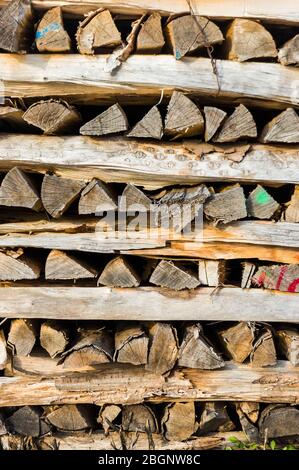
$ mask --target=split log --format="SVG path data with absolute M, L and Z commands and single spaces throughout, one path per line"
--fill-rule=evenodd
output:
M 1 412 L 0 415 L 0 436 L 3 436 L 7 434 L 8 432 L 6 425 L 4 416 L 3 416 Z M 1 447 L 1 451 L 2 449 L 4 450 L 2 445 Z
M 62 363 L 65 368 L 82 368 L 93 365 L 106 363 L 112 361 L 114 350 L 114 340 L 110 333 L 104 328 L 101 329 L 87 328 L 78 330 L 79 338 L 73 347 L 63 353 L 59 362 Z
M 170 19 L 164 29 L 167 40 L 172 49 L 174 56 L 177 60 L 182 58 L 188 53 L 194 52 L 200 49 L 222 43 L 224 39 L 221 31 L 218 26 L 207 18 L 199 16 L 184 15 L 186 16 L 181 16 Z
M 247 214 L 246 202 L 243 189 L 239 184 L 235 184 L 237 185 L 230 186 L 226 188 L 220 192 L 212 195 L 210 199 L 204 204 L 204 213 L 207 218 L 212 220 L 218 223 L 219 222 L 226 224 L 239 219 L 245 218 Z
M 3 330 L 0 330 L 0 370 L 2 370 L 5 368 L 8 361 L 8 358 L 6 346 L 6 341 L 5 336 Z M 1 430 L 1 425 L 0 428 Z M 1 431 L 0 433 L 1 435 Z
M 118 329 L 115 334 L 115 349 L 114 360 L 120 363 L 130 363 L 136 365 L 141 365 L 147 363 L 148 353 L 148 349 L 149 339 L 142 328 L 139 326 L 128 326 L 123 328 Z
M 241 322 L 226 329 L 217 332 L 219 338 L 227 354 L 235 361 L 241 363 L 245 361 L 248 357 L 252 351 L 253 347 L 254 335 L 254 327 L 248 322 Z
M 299 410 L 293 407 L 288 406 L 276 405 L 268 405 L 262 412 L 259 421 L 259 428 L 260 434 L 263 439 L 266 437 L 267 439 L 272 438 L 280 438 L 294 436 L 298 436 L 299 422 Z
M 8 427 L 11 432 L 19 434 L 23 436 L 34 437 L 38 437 L 47 433 L 51 430 L 50 426 L 41 419 L 43 414 L 42 410 L 38 407 L 34 406 L 25 406 L 16 410 L 6 421 Z
M 154 270 L 149 280 L 150 283 L 163 287 L 176 290 L 191 289 L 198 287 L 200 283 L 197 277 L 190 268 L 174 264 L 173 261 L 161 260 L 157 266 Z
M 280 265 L 264 266 L 260 266 L 257 271 L 252 278 L 253 283 L 259 286 L 261 286 L 267 289 L 273 289 L 278 290 L 284 292 L 299 292 L 299 264 L 290 264 L 288 265 Z
M 210 141 L 215 135 L 222 124 L 227 115 L 228 114 L 224 111 L 220 109 L 215 107 L 206 106 L 204 107 L 205 125 L 205 130 L 204 137 L 206 142 Z
M 146 212 L 150 210 L 152 206 L 152 202 L 150 198 L 141 190 L 132 184 L 128 183 L 124 189 L 119 201 L 119 211 L 126 212 L 131 212 L 129 211 L 136 212 L 134 211 L 142 212 Z
M 276 364 L 276 352 L 272 333 L 270 329 L 264 328 L 257 339 L 255 340 L 252 351 L 250 354 L 250 361 L 254 366 L 259 367 L 263 367 L 272 366 Z
M 225 366 L 224 362 L 207 339 L 203 334 L 202 327 L 198 324 L 194 325 L 186 326 L 182 343 L 180 347 L 178 359 L 178 366 L 200 369 L 217 369 Z
M 257 402 L 250 402 L 246 401 L 248 402 L 239 402 L 238 405 L 239 409 L 245 414 L 252 423 L 256 423 L 259 417 L 260 409 L 260 404 Z
M 81 122 L 81 118 L 80 113 L 66 102 L 62 100 L 51 99 L 49 100 L 36 102 L 30 106 L 24 114 L 23 119 L 28 123 L 42 130 L 46 135 L 69 133 L 77 129 Z
M 13 0 L 8 5 L 3 7 L 0 12 L 0 48 L 9 52 L 24 53 L 27 51 L 31 44 L 33 33 L 33 26 L 34 24 L 33 13 L 30 0 Z
M 224 284 L 226 279 L 228 266 L 227 261 L 223 260 L 210 260 L 204 259 L 199 261 L 199 269 L 198 273 L 200 284 L 212 287 L 216 287 L 220 286 Z
M 285 212 L 285 219 L 287 222 L 291 222 L 295 223 L 299 222 L 299 186 L 295 186 L 295 189 L 290 202 Z
M 150 349 L 148 359 L 148 363 L 144 368 L 157 374 L 167 374 L 174 366 L 178 356 L 178 342 L 176 330 L 170 324 L 164 323 L 155 323 L 149 328 L 150 344 Z
M 153 12 L 141 25 L 140 30 L 137 37 L 136 48 L 136 52 L 141 53 L 151 53 L 156 54 L 160 53 L 165 43 L 161 23 L 161 15 L 157 12 Z
M 240 104 L 229 117 L 226 118 L 220 130 L 217 134 L 213 139 L 213 141 L 219 143 L 223 143 L 234 142 L 241 139 L 250 138 L 257 138 L 257 131 L 256 124 L 250 111 L 242 104 Z
M 53 426 L 59 430 L 68 431 L 79 431 L 84 429 L 91 428 L 94 424 L 94 420 L 90 411 L 86 406 L 78 405 L 63 405 L 57 407 L 52 411 L 51 406 L 48 412 L 46 410 L 46 420 Z
M 242 429 L 246 436 L 249 442 L 255 442 L 253 443 L 259 442 L 259 431 L 257 427 L 252 423 L 248 417 L 243 411 L 239 403 L 236 404 L 236 409 Z
M 246 288 L 250 288 L 252 283 L 252 278 L 256 269 L 256 265 L 253 263 L 246 261 L 247 262 L 242 262 L 242 272 L 241 287 L 242 289 Z
M 85 182 L 83 181 L 58 177 L 55 175 L 46 174 L 43 179 L 41 191 L 41 198 L 45 209 L 53 218 L 59 218 L 77 198 L 82 190 L 85 186 Z
M 80 279 L 95 278 L 98 274 L 97 270 L 90 266 L 85 262 L 72 255 L 70 255 L 60 250 L 51 250 L 47 258 L 45 266 L 45 278 L 53 280 L 73 280 Z
M 228 59 L 232 60 L 236 60 L 241 62 L 254 59 L 265 58 L 273 58 L 277 57 L 277 51 L 275 42 L 272 36 L 262 24 L 251 20 L 236 18 L 230 25 L 226 34 L 225 46 Z
M 42 323 L 40 331 L 40 342 L 41 346 L 45 349 L 52 358 L 54 358 L 64 352 L 66 348 L 69 343 L 69 333 L 68 329 L 64 327 L 58 322 L 53 321 L 50 321 Z
M 21 356 L 26 356 L 30 354 L 35 344 L 38 335 L 37 326 L 35 322 L 30 320 L 24 319 L 12 319 L 11 323 L 7 343 L 12 349 L 14 354 Z
M 101 285 L 116 287 L 136 287 L 140 285 L 141 280 L 139 275 L 127 260 L 123 256 L 119 256 L 109 261 L 103 270 L 98 280 L 98 285 L 103 284 Z
M 293 37 L 293 38 L 286 42 L 278 52 L 278 59 L 281 64 L 286 65 L 299 65 L 299 34 L 298 34 Z
M 203 435 L 211 432 L 220 431 L 231 431 L 235 429 L 235 425 L 234 424 L 229 417 L 227 411 L 227 404 L 220 402 L 206 402 L 199 422 L 198 430 L 197 435 Z
M 113 190 L 105 183 L 99 180 L 94 178 L 84 189 L 81 194 L 78 206 L 78 211 L 80 215 L 91 214 L 99 215 L 103 212 L 108 211 L 113 211 L 117 209 L 117 197 Z
M 267 143 L 299 143 L 299 116 L 293 108 L 288 108 L 273 119 L 267 124 L 265 126 L 259 138 L 260 142 Z
M 61 7 L 56 7 L 47 11 L 39 23 L 35 35 L 35 40 L 36 46 L 39 52 L 70 52 L 71 48 L 71 41 L 69 36 L 67 32 L 64 28 L 62 13 Z
M 270 219 L 280 207 L 279 203 L 277 203 L 273 197 L 261 186 L 257 184 L 257 186 L 249 195 L 246 201 L 248 215 L 260 219 Z
M 163 133 L 163 124 L 161 115 L 159 110 L 157 106 L 153 106 L 141 120 L 137 122 L 133 128 L 127 135 L 128 137 L 143 138 L 150 138 L 154 139 L 161 140 Z
M 164 131 L 165 135 L 175 138 L 185 137 L 189 137 L 202 134 L 204 129 L 204 120 L 201 112 L 194 102 L 182 93 L 178 91 L 174 91 L 168 105 L 165 121 L 165 127 Z
M 80 23 L 76 35 L 77 45 L 78 49 L 81 54 L 93 54 L 101 49 L 113 48 L 122 44 L 121 36 L 108 9 L 99 9 L 89 13 L 85 19 Z
M 123 406 L 122 411 L 122 427 L 125 431 L 138 432 L 148 432 L 153 433 L 157 432 L 158 424 L 154 413 L 148 405 L 138 404 L 136 405 L 129 405 Z
M 10 102 L 6 105 L 4 105 L 0 106 L 0 122 L 3 121 L 13 128 L 14 129 L 18 130 L 19 133 L 22 129 L 27 130 L 30 128 L 29 127 L 25 121 L 23 119 L 24 110 L 16 106 L 11 102 Z
M 120 133 L 128 130 L 128 123 L 126 115 L 121 107 L 118 103 L 113 105 L 90 121 L 83 125 L 80 129 L 80 135 L 86 135 L 97 136 Z
M 197 428 L 196 418 L 195 411 L 195 406 L 194 402 L 182 403 L 177 402 L 167 405 L 164 411 L 164 414 L 162 418 L 161 423 L 165 438 L 170 441 L 173 440 L 179 441 L 183 441 L 188 439 L 196 432 Z
M 8 250 L 4 251 L 0 250 L 0 280 L 7 281 L 15 281 L 29 279 L 37 279 L 40 277 L 41 269 L 41 264 L 40 260 L 36 259 L 32 259 L 25 255 L 22 248 L 17 249 L 19 250 Z
M 289 327 L 287 328 L 280 329 L 276 331 L 276 335 L 278 339 L 278 342 L 280 349 L 285 357 L 290 361 L 293 366 L 299 366 L 299 332 L 296 330 Z
M 111 429 L 111 425 L 120 414 L 122 410 L 120 406 L 114 405 L 103 405 L 101 408 L 99 415 L 97 419 L 97 422 L 101 424 L 104 430 L 105 435 L 108 436 L 109 434 L 109 430 Z
M 18 167 L 14 167 L 5 175 L 0 188 L 0 204 L 9 207 L 18 207 L 27 208 L 36 211 L 41 211 L 42 206 L 39 194 L 31 178 Z
M 209 189 L 203 184 L 191 187 L 187 187 L 173 188 L 169 190 L 162 191 L 162 196 L 158 198 L 157 205 L 153 206 L 152 216 L 153 225 L 159 227 L 163 227 L 171 231 L 178 233 L 187 227 L 188 228 L 190 223 L 198 216 L 200 218 L 202 205 L 208 198 L 211 194 Z M 200 220 L 200 225 L 202 221 Z

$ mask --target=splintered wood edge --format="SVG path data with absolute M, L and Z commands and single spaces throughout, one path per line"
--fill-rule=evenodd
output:
M 180 320 L 184 311 L 184 320 L 257 321 L 261 321 L 261 310 L 263 314 L 263 321 L 278 322 L 299 322 L 298 301 L 298 294 L 253 288 L 245 289 L 234 287 L 226 287 L 219 289 L 202 287 L 192 290 L 176 292 L 169 289 L 148 287 L 128 288 L 86 287 L 35 287 L 6 287 L 0 288 L 0 317 L 12 318 L 19 317 L 24 318 L 89 320 L 114 320 L 171 321 Z M 286 302 L 289 307 L 286 311 Z M 222 305 L 226 305 L 225 311 Z

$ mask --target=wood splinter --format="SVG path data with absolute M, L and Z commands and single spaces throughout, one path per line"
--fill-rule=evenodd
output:
M 182 343 L 180 347 L 178 362 L 179 367 L 183 367 L 212 370 L 224 367 L 225 363 L 224 362 L 207 339 L 203 334 L 202 328 L 199 324 L 186 327 Z
M 185 137 L 189 137 L 202 134 L 204 129 L 204 120 L 202 114 L 196 104 L 181 92 L 174 91 L 168 105 L 165 121 L 165 127 L 164 131 L 165 135 L 175 138 Z
M 189 289 L 193 289 L 200 285 L 200 283 L 196 275 L 188 268 L 174 264 L 172 261 L 165 260 L 161 260 L 157 266 L 154 270 L 149 280 L 153 284 L 171 289 L 178 290 Z
M 106 286 L 127 288 L 132 287 L 139 287 L 141 279 L 139 275 L 126 259 L 121 256 L 117 256 L 119 257 L 114 258 L 109 262 L 107 264 L 103 270 L 98 280 L 98 285 L 102 284 Z
M 271 34 L 266 29 L 263 25 L 255 21 L 241 18 L 235 18 L 229 27 L 226 36 L 225 47 L 227 51 L 228 60 L 237 60 L 241 62 L 254 59 L 265 58 L 273 58 L 277 57 L 277 52 L 276 45 Z
M 39 211 L 42 209 L 42 205 L 38 190 L 36 188 L 33 181 L 30 176 L 17 167 L 13 167 L 5 176 L 0 187 L 0 204 L 9 207 L 18 207 L 27 208 L 35 211 Z
M 30 46 L 33 39 L 33 31 L 34 21 L 31 0 L 13 0 L 1 9 L 0 14 L 0 49 L 10 52 L 19 53 L 25 53 Z
M 163 124 L 161 115 L 159 110 L 157 106 L 153 106 L 141 120 L 137 122 L 133 128 L 127 135 L 128 137 L 143 138 L 150 138 L 158 140 L 161 140 L 163 133 Z
M 69 207 L 75 200 L 79 195 L 82 190 L 85 186 L 85 182 L 82 181 L 69 179 L 46 174 L 43 179 L 41 191 L 41 197 L 43 205 L 46 210 L 51 216 L 55 218 L 59 218 Z
M 120 363 L 128 363 L 136 365 L 142 365 L 147 364 L 149 339 L 142 328 L 138 326 L 129 326 L 122 328 L 118 329 L 115 334 L 115 351 L 114 360 Z
M 78 49 L 81 54 L 93 54 L 100 49 L 110 49 L 122 44 L 121 35 L 116 26 L 109 10 L 99 9 L 89 13 L 85 19 L 80 23 L 76 35 L 77 45 Z
M 35 35 L 35 40 L 36 46 L 39 52 L 70 52 L 71 48 L 71 41 L 69 36 L 64 27 L 62 13 L 62 9 L 58 6 L 47 11 L 39 23 Z
M 199 16 L 185 15 L 183 16 L 175 17 L 174 19 L 170 18 L 164 29 L 168 43 L 171 46 L 175 59 L 179 60 L 187 54 L 194 52 L 205 47 L 211 46 L 222 43 L 224 39 L 221 31 L 218 26 L 207 18 Z
M 98 274 L 97 270 L 87 264 L 76 257 L 60 250 L 51 250 L 47 258 L 45 266 L 45 278 L 54 280 L 71 280 L 91 278 L 95 278 Z
M 80 134 L 84 135 L 97 136 L 120 133 L 128 130 L 128 121 L 125 113 L 118 103 L 111 106 L 106 110 L 85 124 L 80 128 Z
M 161 23 L 161 16 L 158 12 L 154 12 L 141 24 L 136 43 L 136 52 L 145 54 L 148 53 L 158 54 L 161 50 L 165 43 Z

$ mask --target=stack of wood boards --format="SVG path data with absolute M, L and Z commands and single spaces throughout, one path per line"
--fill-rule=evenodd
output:
M 299 15 L 290 0 L 278 7 L 271 0 L 263 0 L 257 10 L 255 1 L 240 2 L 174 1 L 87 2 L 28 0 L 0 1 L 0 449 L 199 449 L 222 448 L 245 441 L 267 446 L 272 438 L 285 445 L 299 436 L 299 307 Z

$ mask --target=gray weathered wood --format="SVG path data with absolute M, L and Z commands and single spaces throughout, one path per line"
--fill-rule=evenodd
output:
M 139 286 L 141 280 L 139 275 L 131 265 L 129 261 L 122 256 L 118 256 L 107 263 L 102 272 L 98 280 L 98 285 L 103 285 L 107 286 L 116 287 L 130 288 Z
M 46 174 L 43 179 L 41 190 L 41 197 L 43 205 L 46 210 L 51 216 L 55 218 L 59 218 L 68 208 L 75 200 L 79 195 L 82 190 L 85 186 L 85 182 L 83 181 L 57 177 L 56 175 L 50 175 Z
M 31 44 L 33 31 L 34 22 L 33 13 L 30 0 L 14 0 L 2 8 L 0 14 L 0 49 L 2 49 L 11 52 L 25 53 Z
M 0 205 L 11 207 L 19 207 L 28 208 L 37 211 L 41 211 L 42 206 L 39 194 L 34 184 L 29 175 L 25 173 L 18 167 L 14 167 L 5 175 L 0 188 Z
M 164 131 L 165 135 L 177 138 L 178 137 L 189 137 L 202 134 L 204 127 L 204 119 L 198 107 L 186 96 L 182 93 L 175 90 L 172 94 L 167 110 L 165 121 L 165 127 Z
M 128 137 L 143 138 L 148 138 L 160 140 L 163 134 L 163 124 L 161 115 L 159 110 L 157 106 L 153 106 L 140 121 L 137 122 L 133 128 L 127 135 Z
M 293 108 L 288 108 L 282 112 L 265 125 L 259 138 L 260 142 L 267 143 L 299 143 L 299 116 Z
M 210 199 L 204 204 L 204 213 L 208 219 L 226 224 L 233 221 L 247 217 L 247 211 L 245 198 L 243 188 L 239 184 L 233 185 L 235 186 L 225 188 L 224 190 L 218 193 L 212 195 Z
M 195 405 L 193 402 L 185 403 L 181 403 L 177 402 L 166 405 L 162 418 L 161 422 L 164 433 L 165 438 L 168 440 L 184 441 L 191 437 L 191 436 L 197 429 L 196 417 L 195 412 Z
M 257 138 L 257 130 L 256 125 L 251 113 L 249 111 L 243 104 L 240 104 L 229 117 L 226 118 L 219 131 L 213 140 L 218 143 L 234 142 L 241 139 L 252 138 Z
M 299 63 L 299 35 L 297 34 L 283 45 L 281 49 L 279 49 L 278 54 L 278 60 L 284 65 L 298 65 Z
M 197 276 L 188 268 L 175 264 L 171 261 L 161 260 L 157 266 L 154 270 L 149 280 L 153 284 L 175 290 L 192 289 L 196 288 L 200 283 Z
M 81 122 L 81 117 L 79 112 L 65 101 L 54 99 L 48 99 L 50 100 L 36 102 L 27 109 L 23 116 L 24 121 L 40 129 L 46 134 L 64 134 L 72 131 L 74 132 L 79 126 Z
M 126 115 L 122 109 L 119 104 L 114 104 L 90 121 L 84 124 L 80 129 L 80 134 L 90 136 L 100 136 L 104 135 L 120 133 L 128 130 L 128 123 Z
M 59 250 L 52 250 L 49 254 L 46 260 L 45 269 L 45 279 L 60 280 L 95 278 L 99 272 L 95 269 L 82 260 L 69 254 Z
M 259 219 L 270 219 L 279 208 L 280 206 L 275 200 L 262 186 L 258 185 L 249 195 L 246 201 L 247 208 L 248 212 L 248 215 Z

